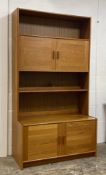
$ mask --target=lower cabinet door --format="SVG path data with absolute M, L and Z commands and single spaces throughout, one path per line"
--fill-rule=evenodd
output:
M 57 131 L 58 125 L 56 124 L 47 124 L 49 125 L 45 125 L 29 126 L 28 129 L 27 133 L 28 135 L 28 149 L 27 147 L 28 153 L 28 160 L 36 160 L 48 158 L 55 157 L 57 156 L 57 139 L 58 135 Z
M 33 126 L 25 126 L 24 129 L 24 146 L 23 153 L 24 161 L 40 160 L 52 158 L 55 158 L 59 156 L 64 156 L 88 153 L 92 152 L 96 152 L 96 120 L 90 120 L 86 121 L 73 121 L 68 123 L 52 124 L 45 124 Z
M 68 123 L 66 125 L 66 139 L 65 150 L 66 154 L 70 155 L 73 154 L 78 154 L 87 153 L 93 151 L 95 152 L 96 150 L 96 120 L 91 120 L 93 121 L 83 121 L 77 122 L 79 121 Z

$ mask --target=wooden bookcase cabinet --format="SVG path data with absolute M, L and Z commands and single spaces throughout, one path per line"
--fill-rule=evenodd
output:
M 16 9 L 13 13 L 13 80 L 13 156 L 21 168 L 31 165 L 62 160 L 78 156 L 95 155 L 96 151 L 96 119 L 88 115 L 89 80 L 89 63 L 90 41 L 90 18 L 48 13 L 21 9 Z

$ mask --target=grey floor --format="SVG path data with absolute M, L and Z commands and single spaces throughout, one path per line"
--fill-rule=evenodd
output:
M 25 168 L 24 170 L 20 170 L 19 168 L 12 157 L 4 158 L 0 158 L 0 175 L 106 175 L 106 144 L 99 144 L 98 146 L 98 150 L 97 157 L 84 158 L 80 159 L 73 160 L 56 163 L 39 166 L 37 166 L 29 168 Z

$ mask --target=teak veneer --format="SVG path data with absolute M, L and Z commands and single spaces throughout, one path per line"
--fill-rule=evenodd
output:
M 90 52 L 90 29 L 91 19 L 87 17 L 50 13 L 43 12 L 24 9 L 17 9 L 12 13 L 13 55 L 13 138 L 12 144 L 13 156 L 20 167 L 21 168 L 44 163 L 60 161 L 75 158 L 94 155 L 96 154 L 96 132 L 97 122 L 96 118 L 89 116 L 88 110 L 89 104 L 89 74 Z

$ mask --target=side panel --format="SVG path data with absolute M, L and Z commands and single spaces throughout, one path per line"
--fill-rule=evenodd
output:
M 19 27 L 19 9 L 17 9 L 17 10 L 13 12 L 12 17 L 12 35 L 13 33 L 12 40 L 12 50 L 13 54 L 12 59 L 12 72 L 13 70 L 12 77 L 13 75 L 12 80 L 12 111 L 13 109 L 12 118 L 12 152 L 13 156 L 17 162 L 20 166 L 21 167 L 22 167 L 22 163 L 23 155 L 22 147 L 23 133 L 21 124 L 18 121 L 18 107 L 19 109 L 18 100 L 18 43 Z

